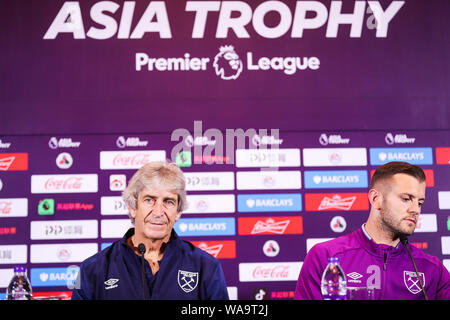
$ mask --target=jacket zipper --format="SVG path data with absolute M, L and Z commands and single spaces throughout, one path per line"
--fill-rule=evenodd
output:
M 384 252 L 383 272 L 383 281 L 381 289 L 380 287 L 381 295 L 381 300 L 384 300 L 385 291 L 387 280 L 387 256 L 388 258 L 387 252 Z

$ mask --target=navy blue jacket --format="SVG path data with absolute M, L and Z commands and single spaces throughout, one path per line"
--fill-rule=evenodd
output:
M 179 300 L 229 300 L 223 271 L 218 260 L 209 254 L 186 241 L 180 239 L 174 230 L 172 230 L 171 238 L 165 249 L 163 257 L 159 264 L 159 271 L 153 276 L 149 263 L 145 261 L 147 295 L 148 299 Z M 125 241 L 134 234 L 134 228 L 130 228 L 122 239 L 115 242 L 110 246 L 85 260 L 81 264 L 77 282 L 72 294 L 72 300 L 89 299 L 87 300 L 103 299 L 138 300 L 143 298 L 142 273 L 142 260 Z

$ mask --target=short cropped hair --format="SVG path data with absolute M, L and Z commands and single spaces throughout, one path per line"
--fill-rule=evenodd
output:
M 374 187 L 377 182 L 391 178 L 393 175 L 403 173 L 411 176 L 416 178 L 420 182 L 425 182 L 426 178 L 424 171 L 419 167 L 406 162 L 389 162 L 377 168 L 375 172 L 372 177 L 370 185 L 370 189 L 374 188 Z
M 137 209 L 137 200 L 140 193 L 145 187 L 155 189 L 161 189 L 175 191 L 178 197 L 178 204 L 177 211 L 181 212 L 187 208 L 185 184 L 185 178 L 181 169 L 173 163 L 166 161 L 162 161 L 160 162 L 151 162 L 141 167 L 133 176 L 130 180 L 127 187 L 122 193 L 122 197 L 126 204 L 133 209 Z M 131 216 L 129 217 L 133 220 Z

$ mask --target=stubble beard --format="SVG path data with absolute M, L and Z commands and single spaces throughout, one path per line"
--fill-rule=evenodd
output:
M 385 206 L 387 205 L 383 205 L 383 207 L 380 211 L 381 225 L 381 229 L 387 234 L 394 240 L 398 238 L 401 235 L 411 236 L 413 234 L 414 230 L 410 231 L 405 229 L 406 228 L 401 229 L 401 224 L 402 220 L 396 220 L 391 213 L 390 209 Z

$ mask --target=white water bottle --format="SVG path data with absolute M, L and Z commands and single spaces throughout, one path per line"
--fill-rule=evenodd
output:
M 321 283 L 321 292 L 324 300 L 345 300 L 346 296 L 347 287 L 345 274 L 340 265 L 338 257 L 328 257 L 328 264 L 322 276 Z
M 7 300 L 32 300 L 32 288 L 26 274 L 26 267 L 14 267 L 14 275 L 9 284 L 7 290 L 6 294 Z

